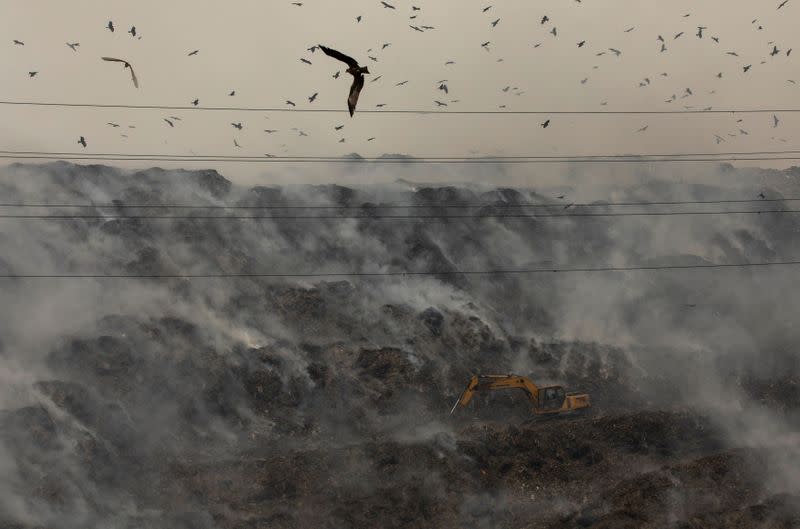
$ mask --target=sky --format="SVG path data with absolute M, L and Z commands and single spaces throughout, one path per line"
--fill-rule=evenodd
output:
M 238 0 L 234 3 L 171 0 L 51 2 L 7 0 L 0 9 L 0 69 L 3 81 L 1 100 L 144 105 L 188 105 L 197 98 L 202 106 L 287 108 L 290 99 L 300 108 L 341 109 L 336 113 L 62 108 L 0 105 L 0 143 L 2 150 L 138 154 L 284 156 L 337 156 L 355 152 L 367 156 L 396 153 L 424 156 L 657 154 L 687 152 L 747 152 L 797 149 L 800 114 L 780 113 L 775 128 L 772 114 L 608 115 L 483 115 L 358 113 L 352 119 L 345 110 L 350 76 L 332 77 L 344 65 L 308 47 L 321 43 L 347 53 L 370 69 L 357 109 L 394 109 L 586 111 L 635 110 L 793 108 L 800 97 L 800 77 L 795 54 L 786 54 L 794 45 L 800 2 L 791 0 L 778 10 L 779 1 L 714 0 L 657 2 L 648 0 L 556 1 L 392 0 L 393 10 L 376 1 L 305 0 L 299 7 L 288 1 Z M 217 163 L 213 165 L 228 177 L 246 182 L 280 180 L 274 165 Z M 100 61 L 102 55 L 130 60 L 141 83 L 136 90 L 121 65 Z M 330 173 L 310 167 L 304 178 L 330 180 Z M 517 177 L 559 167 L 514 168 Z M 393 178 L 384 170 L 372 176 L 376 180 Z M 667 50 L 662 54 L 658 34 L 665 38 Z M 409 25 L 434 27 L 420 33 Z M 85 149 L 76 142 L 81 135 L 89 143 Z M 118 163 L 139 168 L 153 163 Z M 697 26 L 708 27 L 698 39 Z M 446 79 L 447 94 L 437 86 Z M 80 42 L 76 52 L 66 42 Z M 117 31 L 105 29 L 111 19 Z M 137 38 L 127 33 L 135 25 Z M 781 51 L 769 56 L 774 45 Z

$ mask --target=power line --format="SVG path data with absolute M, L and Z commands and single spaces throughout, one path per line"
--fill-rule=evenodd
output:
M 483 115 L 503 114 L 516 115 L 652 115 L 679 114 L 737 114 L 760 113 L 798 113 L 800 109 L 792 108 L 758 108 L 754 109 L 723 109 L 697 110 L 693 109 L 675 110 L 517 110 L 440 110 L 414 109 L 359 109 L 357 113 L 364 114 L 380 113 L 387 114 L 426 114 Z M 79 103 L 1 100 L 0 105 L 78 108 L 130 109 L 141 110 L 178 110 L 201 111 L 270 112 L 323 113 L 346 113 L 347 109 L 319 108 L 255 107 L 205 106 L 179 105 L 146 105 Z
M 605 267 L 549 268 L 523 269 L 470 270 L 442 271 L 348 272 L 300 273 L 214 273 L 192 274 L 0 274 L 0 279 L 163 279 L 224 278 L 311 278 L 334 277 L 387 277 L 410 276 L 446 276 L 469 275 L 518 275 L 548 273 L 583 273 L 684 270 L 749 268 L 761 268 L 777 266 L 791 266 L 800 265 L 800 261 L 776 261 L 772 262 L 740 263 L 715 263 L 684 265 L 648 265 Z
M 722 156 L 715 153 L 708 153 L 696 156 L 688 155 L 665 155 L 646 157 L 639 155 L 611 155 L 591 157 L 585 156 L 539 157 L 534 156 L 513 158 L 503 157 L 491 157 L 471 158 L 463 157 L 441 158 L 431 158 L 361 157 L 357 158 L 301 156 L 291 157 L 267 156 L 263 157 L 247 156 L 155 155 L 128 155 L 110 154 L 56 153 L 27 154 L 23 152 L 0 151 L 0 157 L 5 159 L 122 161 L 220 163 L 350 163 L 369 162 L 373 163 L 424 164 L 528 164 L 555 163 L 642 163 L 683 162 L 766 161 L 783 161 L 800 160 L 800 151 L 779 151 L 759 153 L 740 153 Z M 771 156 L 783 152 L 795 154 L 791 156 Z
M 523 218 L 596 217 L 634 217 L 657 216 L 697 216 L 720 215 L 773 214 L 800 213 L 800 210 L 779 209 L 774 210 L 701 211 L 689 212 L 680 211 L 662 212 L 601 212 L 579 213 L 501 214 L 473 214 L 465 215 L 461 214 L 405 215 L 252 215 L 112 215 L 105 214 L 67 215 L 0 214 L 0 219 L 16 219 L 59 220 L 80 219 L 84 220 L 95 219 L 111 220 L 128 219 L 142 220 L 147 219 L 157 220 L 176 219 L 219 220 L 310 220 L 314 219 L 323 220 L 352 219 L 379 220 L 390 219 L 394 220 L 425 219 L 468 219 Z
M 439 203 L 417 204 L 365 204 L 352 206 L 336 205 L 300 205 L 296 204 L 280 205 L 275 204 L 263 205 L 207 205 L 185 204 L 121 204 L 108 203 L 104 204 L 44 203 L 0 203 L 0 207 L 29 208 L 67 208 L 124 209 L 175 209 L 246 210 L 295 209 L 362 210 L 373 211 L 387 209 L 417 209 L 421 208 L 438 209 L 467 209 L 480 208 L 503 209 L 526 208 L 565 208 L 565 203 L 539 204 L 511 204 L 507 203 L 497 204 L 486 203 L 480 204 L 453 204 Z M 604 202 L 584 203 L 571 203 L 570 208 L 634 206 L 691 205 L 708 205 L 785 202 L 800 201 L 800 198 L 793 198 L 736 199 L 681 201 Z

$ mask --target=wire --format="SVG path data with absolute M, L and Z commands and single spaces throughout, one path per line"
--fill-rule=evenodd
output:
M 640 265 L 636 266 L 556 268 L 489 270 L 440 271 L 354 272 L 294 273 L 218 273 L 192 274 L 0 274 L 0 279 L 182 279 L 205 278 L 310 278 L 333 277 L 387 277 L 410 276 L 446 276 L 469 275 L 515 275 L 549 273 L 583 273 L 682 270 L 749 268 L 757 268 L 777 266 L 791 266 L 800 265 L 800 261 L 776 261 L 774 262 L 739 263 L 714 263 L 687 265 Z
M 436 110 L 414 109 L 370 109 L 358 110 L 359 114 L 381 113 L 388 114 L 426 114 L 490 115 L 495 114 L 526 115 L 651 115 L 678 114 L 735 114 L 758 113 L 798 113 L 800 109 L 790 108 L 763 108 L 758 109 L 664 110 L 657 111 L 649 110 L 629 110 L 625 111 L 605 110 L 577 110 L 573 111 L 557 110 L 553 111 L 539 110 Z M 347 109 L 317 108 L 257 107 L 220 107 L 173 105 L 144 105 L 77 103 L 1 100 L 0 105 L 78 108 L 133 109 L 211 111 L 264 112 L 328 113 L 346 113 Z
M 446 159 L 436 158 L 380 158 L 312 157 L 258 157 L 236 156 L 220 157 L 189 155 L 117 155 L 66 153 L 21 154 L 5 151 L 6 155 L 0 152 L 0 158 L 11 159 L 121 161 L 176 162 L 187 162 L 276 163 L 357 163 L 361 162 L 411 164 L 527 164 L 554 163 L 649 163 L 672 162 L 714 162 L 737 161 L 779 161 L 800 160 L 800 150 L 793 156 L 766 156 L 761 154 L 740 153 L 735 156 L 719 156 L 711 152 L 701 157 L 676 157 L 667 155 L 659 157 L 645 158 L 638 155 L 612 155 L 594 158 L 584 157 L 564 157 L 488 158 L 450 158 Z
M 746 214 L 769 214 L 800 213 L 800 210 L 784 210 L 710 211 L 686 212 L 633 212 L 569 213 L 516 214 L 424 215 L 274 215 L 108 215 L 100 214 L 54 215 L 0 214 L 0 219 L 48 219 L 57 220 L 80 219 L 86 220 L 93 219 L 113 220 L 118 219 L 151 219 L 155 220 L 176 219 L 219 220 L 223 219 L 234 220 L 306 220 L 317 219 L 321 220 L 354 219 L 377 220 L 390 219 L 394 220 L 427 219 L 476 219 L 499 218 L 533 218 L 584 217 L 626 217 L 649 216 L 696 216 Z
M 564 208 L 566 204 L 493 204 L 489 203 L 479 204 L 454 204 L 450 205 L 443 203 L 417 204 L 365 204 L 354 206 L 332 205 L 299 205 L 295 204 L 285 205 L 204 205 L 182 204 L 156 204 L 152 205 L 116 204 L 112 203 L 100 204 L 34 203 L 0 203 L 0 207 L 31 208 L 90 208 L 101 209 L 105 208 L 124 209 L 204 209 L 219 210 L 228 209 L 232 210 L 281 209 L 307 209 L 312 210 L 321 209 L 344 210 L 352 209 L 373 211 L 385 209 L 410 209 L 427 208 L 460 209 L 483 208 L 501 209 L 524 208 Z M 762 199 L 739 199 L 680 201 L 606 202 L 584 203 L 572 203 L 570 208 L 597 207 L 638 206 L 679 205 L 700 205 L 785 202 L 800 201 L 800 198 L 766 198 Z

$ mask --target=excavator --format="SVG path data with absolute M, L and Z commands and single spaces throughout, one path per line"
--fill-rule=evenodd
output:
M 529 377 L 511 374 L 506 375 L 476 375 L 471 378 L 469 383 L 451 410 L 451 415 L 458 406 L 466 407 L 473 397 L 476 391 L 484 391 L 510 389 L 521 389 L 526 392 L 531 403 L 533 416 L 552 416 L 571 413 L 581 410 L 585 411 L 592 406 L 587 393 L 567 392 L 560 386 L 538 387 Z

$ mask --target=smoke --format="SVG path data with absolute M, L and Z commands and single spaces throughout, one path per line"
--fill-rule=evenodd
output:
M 505 487 L 479 491 L 480 477 L 454 477 L 449 461 L 465 465 L 458 428 L 444 419 L 470 374 L 520 372 L 538 381 L 589 391 L 601 413 L 689 407 L 713 419 L 731 447 L 773 447 L 771 491 L 797 490 L 800 458 L 793 448 L 798 423 L 792 383 L 798 377 L 798 300 L 787 294 L 795 276 L 792 268 L 456 276 L 455 271 L 752 262 L 790 260 L 800 255 L 796 215 L 735 215 L 708 216 L 437 219 L 136 219 L 0 220 L 0 269 L 6 274 L 252 274 L 433 271 L 441 275 L 345 278 L 89 279 L 0 279 L 0 521 L 67 527 L 136 525 L 214 527 L 243 514 L 247 495 L 289 502 L 289 511 L 271 511 L 272 523 L 299 527 L 326 513 L 347 524 L 346 509 L 329 507 L 339 494 L 357 506 L 367 502 L 370 488 L 382 482 L 380 468 L 398 469 L 384 485 L 403 506 L 418 498 L 430 519 L 460 518 L 489 527 L 517 500 Z M 772 198 L 800 196 L 793 172 L 684 165 L 627 169 L 607 165 L 569 167 L 546 188 L 495 189 L 484 183 L 502 167 L 436 168 L 434 175 L 413 164 L 384 167 L 357 161 L 331 170 L 369 175 L 374 171 L 391 171 L 404 180 L 391 185 L 241 187 L 212 171 L 123 170 L 63 163 L 13 166 L 0 170 L 0 189 L 6 202 L 119 204 L 280 205 L 348 206 L 350 214 L 374 214 L 369 205 L 414 204 L 428 207 L 389 211 L 394 214 L 464 214 L 441 206 L 480 203 L 485 214 L 498 204 L 547 203 L 559 212 L 570 202 L 701 200 L 765 196 Z M 240 469 L 224 479 L 213 479 L 217 466 L 251 458 L 289 473 L 268 478 Z M 191 214 L 191 210 L 88 208 L 60 213 Z M 476 490 L 459 498 L 447 515 L 434 504 L 458 494 L 452 481 Z M 329 472 L 305 460 L 313 456 L 342 460 Z M 430 177 L 465 181 L 463 185 L 444 187 L 422 185 Z M 558 500 L 562 514 L 576 504 L 566 497 Z M 404 467 L 395 452 L 415 454 Z M 424 479 L 415 468 L 424 461 L 430 469 Z M 336 486 L 323 490 L 321 483 L 335 475 Z M 274 214 L 307 214 L 308 210 L 285 209 Z M 317 513 L 306 504 L 315 498 L 322 503 Z

